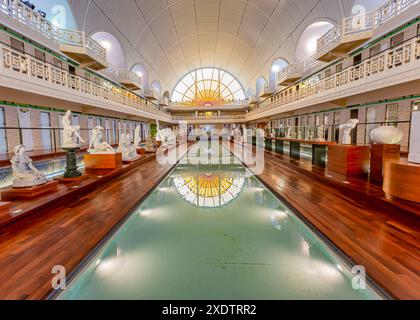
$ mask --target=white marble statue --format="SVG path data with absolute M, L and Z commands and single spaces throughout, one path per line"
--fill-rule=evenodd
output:
M 110 145 L 106 142 L 102 141 L 103 137 L 103 132 L 104 128 L 100 126 L 96 126 L 92 131 L 91 139 L 88 151 L 89 154 L 114 154 L 115 152 L 111 145 Z
M 273 127 L 271 130 L 271 135 L 270 133 L 271 138 L 276 138 L 276 131 Z
M 138 124 L 135 129 L 134 136 L 134 146 L 135 148 L 139 148 L 139 146 L 141 142 L 141 128 Z
M 402 140 L 404 136 L 403 132 L 400 128 L 393 126 L 381 126 L 371 131 L 370 136 L 372 143 L 377 144 L 399 144 Z
M 122 157 L 123 161 L 130 161 L 134 160 L 139 157 L 138 156 L 136 147 L 131 142 L 130 135 L 128 134 L 122 134 L 120 137 L 119 145 L 117 151 L 118 153 L 122 153 Z
M 45 175 L 35 168 L 32 161 L 29 157 L 25 155 L 25 148 L 22 144 L 15 147 L 14 152 L 15 154 L 11 160 L 12 167 L 14 179 L 13 184 L 13 188 L 23 188 L 32 187 L 44 184 L 47 182 Z
M 356 119 L 351 119 L 345 124 L 340 125 L 339 129 L 344 130 L 343 133 L 342 144 L 345 145 L 350 145 L 351 143 L 351 133 L 353 129 L 355 129 L 360 120 Z
M 71 123 L 71 112 L 70 110 L 66 112 L 61 121 L 62 122 L 63 130 L 62 148 L 64 149 L 69 148 L 69 149 L 76 148 L 80 148 L 80 144 L 85 142 L 81 137 L 79 132 L 81 127 L 77 126 L 72 126 Z
M 291 126 L 287 126 L 286 129 L 285 133 L 285 137 L 286 139 L 290 139 L 291 137 L 291 133 L 292 129 Z
M 324 133 L 325 129 L 324 125 L 321 125 L 317 127 L 317 136 L 315 141 L 319 142 L 323 142 L 325 141 L 324 137 Z
M 153 137 L 151 136 L 150 136 L 146 139 L 146 143 L 145 150 L 147 152 L 154 152 L 156 151 L 155 146 L 155 142 Z
M 164 147 L 177 144 L 176 143 L 176 136 L 170 128 L 165 128 L 159 130 L 156 136 L 156 141 L 161 142 L 161 146 Z

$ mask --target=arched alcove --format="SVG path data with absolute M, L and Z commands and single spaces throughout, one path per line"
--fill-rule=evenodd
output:
M 67 0 L 31 0 L 30 2 L 35 5 L 35 11 L 39 10 L 45 13 L 48 20 L 53 24 L 58 27 L 62 29 L 69 29 L 73 30 L 77 29 L 76 23 L 70 7 Z
M 158 95 L 159 96 L 160 96 L 161 90 L 161 85 L 160 81 L 156 79 L 156 80 L 153 81 L 150 86 L 156 90 Z
M 301 35 L 296 46 L 295 55 L 295 61 L 305 61 L 316 53 L 317 47 L 317 40 L 327 33 L 328 31 L 334 27 L 334 24 L 328 21 L 319 21 L 312 24 L 305 29 Z
M 370 1 L 362 0 L 354 0 L 353 2 L 353 6 L 350 13 L 351 16 L 359 15 L 368 12 L 372 11 L 378 8 L 387 2 L 389 0 L 368 0 Z
M 263 92 L 264 88 L 268 86 L 268 84 L 266 80 L 263 76 L 261 76 L 257 79 L 256 84 L 256 95 L 259 96 Z
M 270 85 L 275 86 L 276 82 L 277 84 L 278 77 L 278 73 L 282 70 L 287 67 L 288 63 L 285 59 L 281 58 L 277 58 L 272 64 L 270 70 Z
M 248 98 L 253 95 L 255 94 L 255 90 L 252 88 L 248 88 L 246 93 L 246 97 Z
M 142 83 L 143 89 L 148 89 L 149 87 L 149 78 L 147 69 L 144 65 L 139 63 L 140 64 L 136 64 L 132 67 L 131 71 L 137 74 L 142 79 Z
M 103 31 L 99 31 L 92 34 L 91 37 L 103 46 L 107 51 L 107 61 L 111 66 L 122 69 L 126 67 L 125 58 L 124 52 L 121 45 L 115 36 L 107 32 Z

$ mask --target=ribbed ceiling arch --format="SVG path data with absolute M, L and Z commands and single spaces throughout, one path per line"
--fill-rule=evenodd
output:
M 190 71 L 205 67 L 221 68 L 230 72 L 246 87 L 255 87 L 255 81 L 261 75 L 269 77 L 271 63 L 278 57 L 282 57 L 293 63 L 295 47 L 299 37 L 305 28 L 315 21 L 326 17 L 339 22 L 342 17 L 350 15 L 353 4 L 353 0 L 68 0 L 80 28 L 90 34 L 99 29 L 112 33 L 120 42 L 126 54 L 127 67 L 130 68 L 137 63 L 143 63 L 148 67 L 149 79 L 159 78 L 162 84 L 162 90 L 172 90 L 181 77 Z

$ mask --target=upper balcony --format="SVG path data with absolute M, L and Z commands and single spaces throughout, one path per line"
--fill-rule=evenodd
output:
M 275 93 L 275 87 L 273 86 L 266 86 L 260 94 L 260 97 L 263 98 L 267 98 L 271 96 Z
M 205 124 L 234 123 L 240 123 L 245 122 L 245 115 L 240 115 L 236 114 L 236 115 L 223 114 L 221 115 L 181 115 L 183 116 L 178 115 L 174 115 L 173 118 L 174 121 L 186 121 L 189 123 Z
M 170 102 L 168 108 L 169 109 L 175 111 L 211 111 L 228 110 L 232 111 L 233 110 L 244 110 L 248 107 L 247 101 L 237 100 L 239 101 L 231 101 L 224 104 L 205 105 L 201 106 L 193 106 L 180 102 Z
M 321 61 L 326 62 L 330 62 L 336 60 L 336 59 L 345 57 L 348 53 L 364 43 L 373 36 L 375 24 L 375 12 L 371 12 L 369 13 L 343 19 L 342 23 L 336 26 L 319 39 L 317 43 L 317 51 L 316 58 Z
M 152 119 L 158 119 L 164 121 L 172 121 L 171 115 L 167 111 L 124 88 L 118 87 L 111 82 L 105 80 L 97 82 L 72 74 L 67 70 L 57 67 L 54 65 L 14 49 L 4 44 L 0 44 L 0 88 L 25 91 L 26 95 L 35 95 L 38 97 L 46 97 L 45 103 L 53 103 L 66 101 L 66 105 L 73 104 L 93 107 L 131 114 Z
M 118 70 L 118 82 L 120 83 L 127 88 L 131 90 L 140 90 L 142 86 L 141 77 L 140 77 L 135 73 L 131 71 L 127 70 Z
M 154 101 L 159 100 L 159 96 L 157 90 L 153 88 L 148 88 L 150 89 L 144 89 L 144 97 L 150 100 Z
M 59 43 L 59 49 L 68 56 L 78 62 L 84 67 L 88 67 L 94 70 L 101 70 L 107 68 L 108 64 L 106 60 L 106 49 L 90 37 L 86 36 L 85 32 L 72 30 L 60 29 L 57 32 L 57 39 Z
M 257 95 L 253 94 L 249 96 L 248 101 L 248 105 L 251 106 L 258 104 L 259 100 L 259 97 Z
M 307 80 L 301 82 L 297 85 L 280 92 L 272 99 L 266 100 L 251 108 L 245 120 L 250 121 L 306 107 L 333 101 L 337 101 L 344 98 L 363 94 L 368 92 L 400 85 L 412 81 L 420 80 L 420 36 L 410 39 L 395 47 L 386 50 L 378 54 L 364 60 L 359 64 L 354 66 L 350 66 L 328 77 L 322 77 L 319 73 Z
M 299 80 L 302 76 L 304 71 L 304 64 L 302 63 L 297 63 L 299 64 L 289 65 L 281 71 L 279 72 L 278 77 L 278 84 L 281 86 L 288 86 L 294 83 Z

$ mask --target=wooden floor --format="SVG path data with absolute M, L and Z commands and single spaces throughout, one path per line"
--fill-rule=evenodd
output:
M 363 192 L 352 191 L 349 187 L 346 192 L 305 171 L 293 170 L 289 157 L 284 156 L 280 157 L 270 152 L 265 152 L 265 170 L 259 177 L 273 192 L 285 200 L 351 259 L 357 264 L 365 266 L 368 274 L 373 279 L 393 297 L 399 299 L 420 299 L 420 210 L 415 214 L 408 213 L 405 209 L 406 203 L 401 203 L 401 210 L 397 209 L 399 202 L 394 200 L 392 204 L 378 206 L 374 201 L 370 202 L 369 189 L 366 185 Z M 302 162 L 296 166 L 307 166 Z M 411 209 L 419 207 L 413 203 Z M 380 192 L 372 186 L 374 192 Z
M 0 299 L 43 299 L 51 292 L 52 266 L 61 265 L 69 272 L 75 268 L 81 261 L 127 214 L 153 187 L 156 183 L 170 171 L 172 165 L 159 165 L 157 161 L 151 160 L 105 184 L 93 192 L 75 200 L 72 204 L 38 214 L 17 222 L 0 230 Z
M 300 169 L 294 170 L 286 158 L 282 159 L 266 152 L 264 172 L 259 176 L 274 192 L 284 199 L 356 263 L 365 266 L 369 275 L 393 297 L 403 299 L 420 299 L 420 222 L 418 216 L 410 214 L 394 205 L 379 205 L 369 201 L 370 195 L 361 196 L 362 192 L 351 192 L 350 188 L 346 192 Z M 138 202 L 157 182 L 169 172 L 171 166 L 161 166 L 154 161 L 150 161 L 137 168 L 116 178 L 93 192 L 78 199 L 70 205 L 22 220 L 0 230 L 0 299 L 44 299 L 51 289 L 51 268 L 56 265 L 63 265 L 69 271 L 73 270 L 79 263 Z

